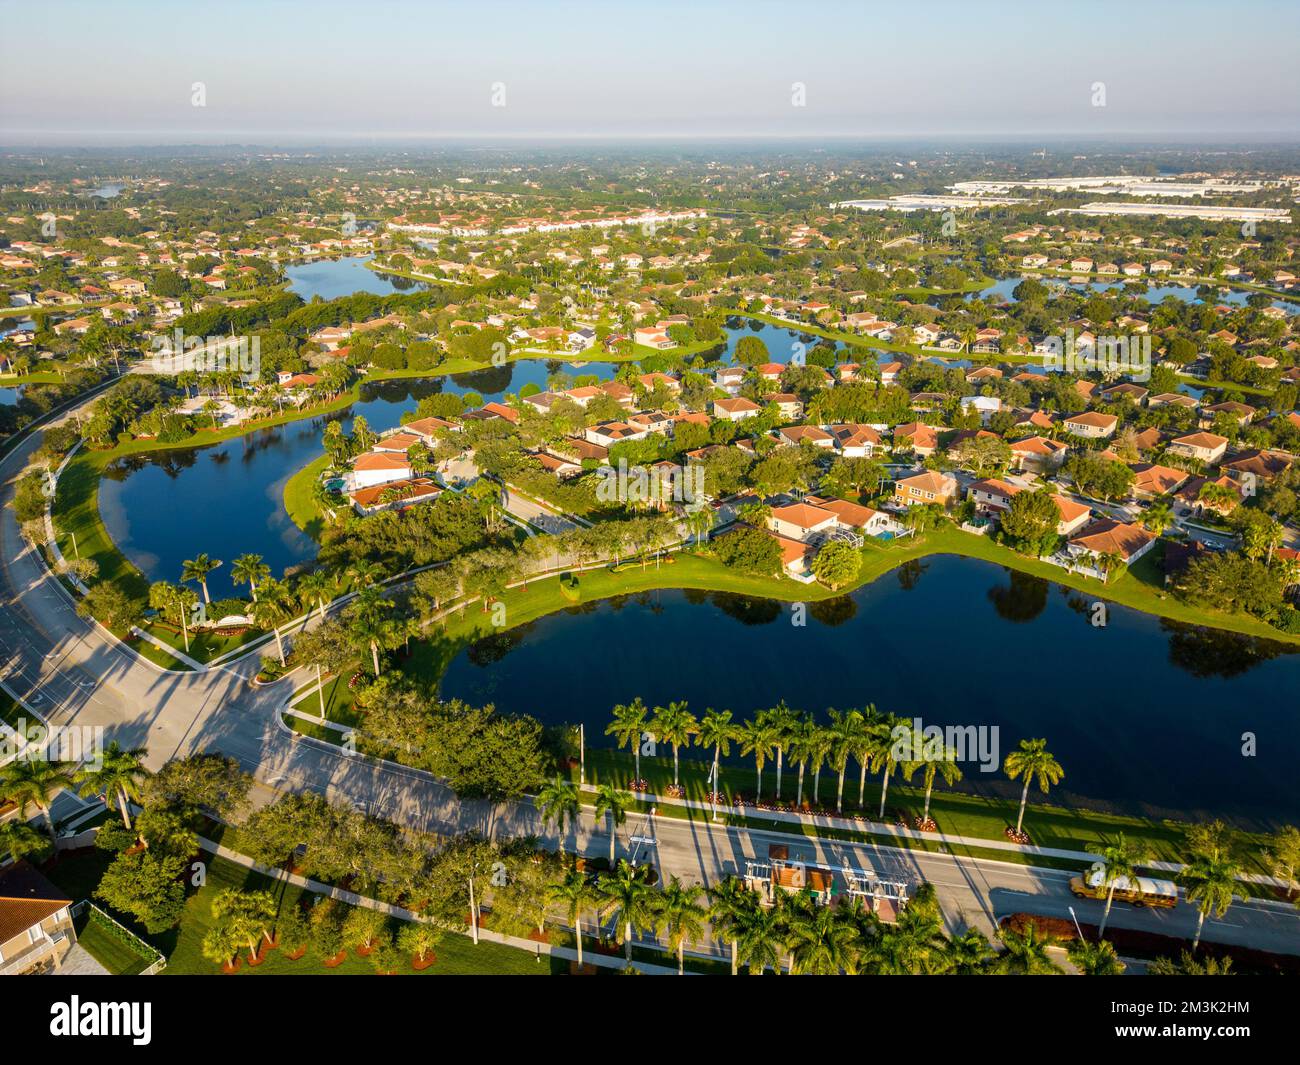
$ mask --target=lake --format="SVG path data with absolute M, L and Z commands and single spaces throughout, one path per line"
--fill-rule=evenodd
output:
M 549 373 L 613 375 L 614 367 L 608 363 L 575 364 L 550 360 L 526 360 L 482 371 L 439 377 L 363 383 L 359 400 L 344 411 L 251 432 L 219 444 L 126 456 L 110 463 L 100 484 L 99 506 L 107 530 L 119 548 L 150 580 L 178 581 L 183 561 L 202 551 L 227 563 L 208 579 L 213 597 L 247 593 L 246 585 L 236 590 L 228 578 L 231 559 L 245 552 L 259 553 L 276 574 L 316 556 L 316 543 L 291 522 L 283 505 L 284 484 L 293 473 L 323 453 L 321 441 L 325 420 L 340 419 L 348 432 L 356 415 L 363 415 L 372 429 L 379 431 L 399 426 L 402 413 L 415 408 L 421 398 L 444 392 L 460 394 L 476 392 L 486 400 L 499 399 L 531 382 L 545 389 Z
M 351 256 L 333 260 L 322 260 L 285 266 L 284 273 L 289 280 L 288 289 L 309 302 L 316 297 L 328 300 L 363 292 L 384 296 L 399 293 L 409 293 L 429 288 L 429 284 L 394 275 L 375 272 L 365 265 L 372 260 L 374 256 Z
M 472 645 L 453 660 L 442 681 L 442 696 L 534 715 L 545 723 L 584 722 L 589 744 L 611 745 L 604 733 L 612 706 L 640 695 L 649 707 L 684 698 L 697 715 L 709 707 L 733 709 L 738 720 L 780 701 L 818 712 L 873 703 L 880 709 L 929 724 L 997 726 L 1002 756 L 1023 738 L 1044 736 L 1068 775 L 1051 798 L 1150 815 L 1222 815 L 1250 821 L 1278 818 L 1300 823 L 1300 795 L 1292 782 L 1300 756 L 1300 724 L 1294 715 L 1300 686 L 1300 655 L 1292 648 L 1219 632 L 1175 627 L 1149 615 L 1112 605 L 1105 628 L 1092 626 L 1092 596 L 981 561 L 940 555 L 908 564 L 847 597 L 810 605 L 805 628 L 792 625 L 790 604 L 720 593 L 660 591 L 573 607 Z M 964 766 L 976 790 L 1018 794 L 1018 788 Z M 1242 757 L 1242 736 L 1249 731 L 1258 737 L 1258 756 Z

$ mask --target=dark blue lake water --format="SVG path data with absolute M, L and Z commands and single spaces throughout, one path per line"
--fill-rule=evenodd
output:
M 442 695 L 534 715 L 544 722 L 585 722 L 589 744 L 605 746 L 610 707 L 640 696 L 651 706 L 685 698 L 697 715 L 709 707 L 733 709 L 738 719 L 781 701 L 816 712 L 874 703 L 879 709 L 938 725 L 997 726 L 1002 756 L 1023 738 L 1044 736 L 1068 775 L 1052 794 L 1057 801 L 1101 803 L 1137 814 L 1223 815 L 1248 820 L 1300 820 L 1300 794 L 1293 783 L 1300 754 L 1300 656 L 1294 649 L 1222 633 L 1176 628 L 1151 616 L 1112 605 L 1105 628 L 1092 626 L 1091 596 L 980 561 L 944 555 L 910 564 L 843 598 L 810 606 L 806 627 L 795 627 L 789 604 L 716 593 L 661 591 L 574 607 L 472 645 L 453 660 L 443 680 Z M 1007 791 L 1006 783 L 966 765 L 967 783 L 982 791 Z M 1242 757 L 1243 733 L 1257 736 L 1258 755 Z

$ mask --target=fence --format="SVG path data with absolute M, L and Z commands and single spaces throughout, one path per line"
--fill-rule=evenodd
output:
M 129 948 L 147 959 L 154 959 L 139 975 L 156 975 L 166 967 L 166 958 L 158 951 L 87 899 L 72 905 L 70 912 L 74 919 L 84 912 L 88 911 L 87 924 L 93 923 L 107 934 L 117 939 Z

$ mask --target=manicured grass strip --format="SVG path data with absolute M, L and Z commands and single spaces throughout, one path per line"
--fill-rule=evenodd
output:
M 138 975 L 155 962 L 155 957 L 145 953 L 138 944 L 132 943 L 126 935 L 116 928 L 97 910 L 88 908 L 77 919 L 75 925 L 78 943 L 113 975 Z
M 324 517 L 314 497 L 314 488 L 320 477 L 330 465 L 329 455 L 323 454 L 298 470 L 286 481 L 283 493 L 284 506 L 289 518 L 301 529 L 315 540 L 319 541 L 324 523 Z
M 250 629 L 238 635 L 220 635 L 211 631 L 191 631 L 189 638 L 189 649 L 185 648 L 184 635 L 172 625 L 156 621 L 146 626 L 141 626 L 145 631 L 195 660 L 206 664 L 232 651 L 258 640 L 265 634 L 262 630 Z M 147 641 L 140 640 L 133 645 L 138 651 L 150 646 Z

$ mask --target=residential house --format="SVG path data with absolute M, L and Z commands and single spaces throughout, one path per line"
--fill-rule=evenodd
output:
M 1133 498 L 1137 500 L 1150 500 L 1174 492 L 1186 482 L 1190 474 L 1182 470 L 1157 464 L 1139 464 L 1131 467 L 1135 475 L 1130 491 Z
M 824 426 L 834 439 L 835 446 L 845 458 L 861 457 L 869 458 L 884 446 L 880 433 L 869 425 L 851 423 Z
M 1174 438 L 1167 447 L 1169 452 L 1198 460 L 1209 465 L 1217 463 L 1225 454 L 1229 441 L 1224 437 L 1210 432 L 1198 432 Z
M 914 422 L 896 426 L 893 432 L 893 445 L 896 450 L 909 450 L 922 457 L 932 455 L 938 448 L 938 434 L 934 428 L 919 422 Z
M 1069 539 L 1066 546 L 1067 557 L 1074 563 L 1098 570 L 1100 559 L 1105 556 L 1116 556 L 1125 564 L 1130 564 L 1148 552 L 1155 544 L 1158 537 L 1139 524 L 1122 522 L 1108 518 L 1101 519 L 1086 526 Z
M 1060 442 L 1041 436 L 1035 436 L 1013 442 L 1009 445 L 1014 465 L 1023 472 L 1033 472 L 1042 475 L 1049 474 L 1060 468 L 1068 453 L 1068 447 Z
M 355 489 L 348 494 L 354 507 L 361 515 L 369 515 L 385 510 L 398 510 L 419 503 L 434 500 L 442 490 L 428 478 L 411 478 L 394 480 Z
M 831 531 L 839 526 L 839 519 L 835 512 L 807 503 L 796 503 L 792 505 L 773 507 L 767 523 L 768 528 L 780 537 L 806 542 L 819 534 L 823 534 Z
M 77 942 L 71 914 L 72 900 L 27 861 L 21 860 L 0 869 L 0 975 L 27 975 L 57 971 Z
M 413 470 L 405 454 L 397 454 L 385 451 L 371 451 L 358 456 L 354 461 L 347 479 L 350 490 L 355 490 L 413 478 Z
M 937 503 L 946 507 L 954 501 L 958 493 L 958 482 L 951 475 L 927 470 L 915 475 L 899 479 L 894 485 L 893 498 L 895 503 L 905 506 L 911 506 Z
M 716 399 L 713 404 L 713 413 L 715 417 L 735 422 L 741 421 L 759 415 L 763 409 L 756 403 L 744 397 L 737 397 L 731 398 Z
M 1115 432 L 1119 421 L 1116 416 L 1093 411 L 1086 411 L 1066 418 L 1063 422 L 1064 427 L 1067 432 L 1080 437 L 1094 439 L 1109 438 Z

